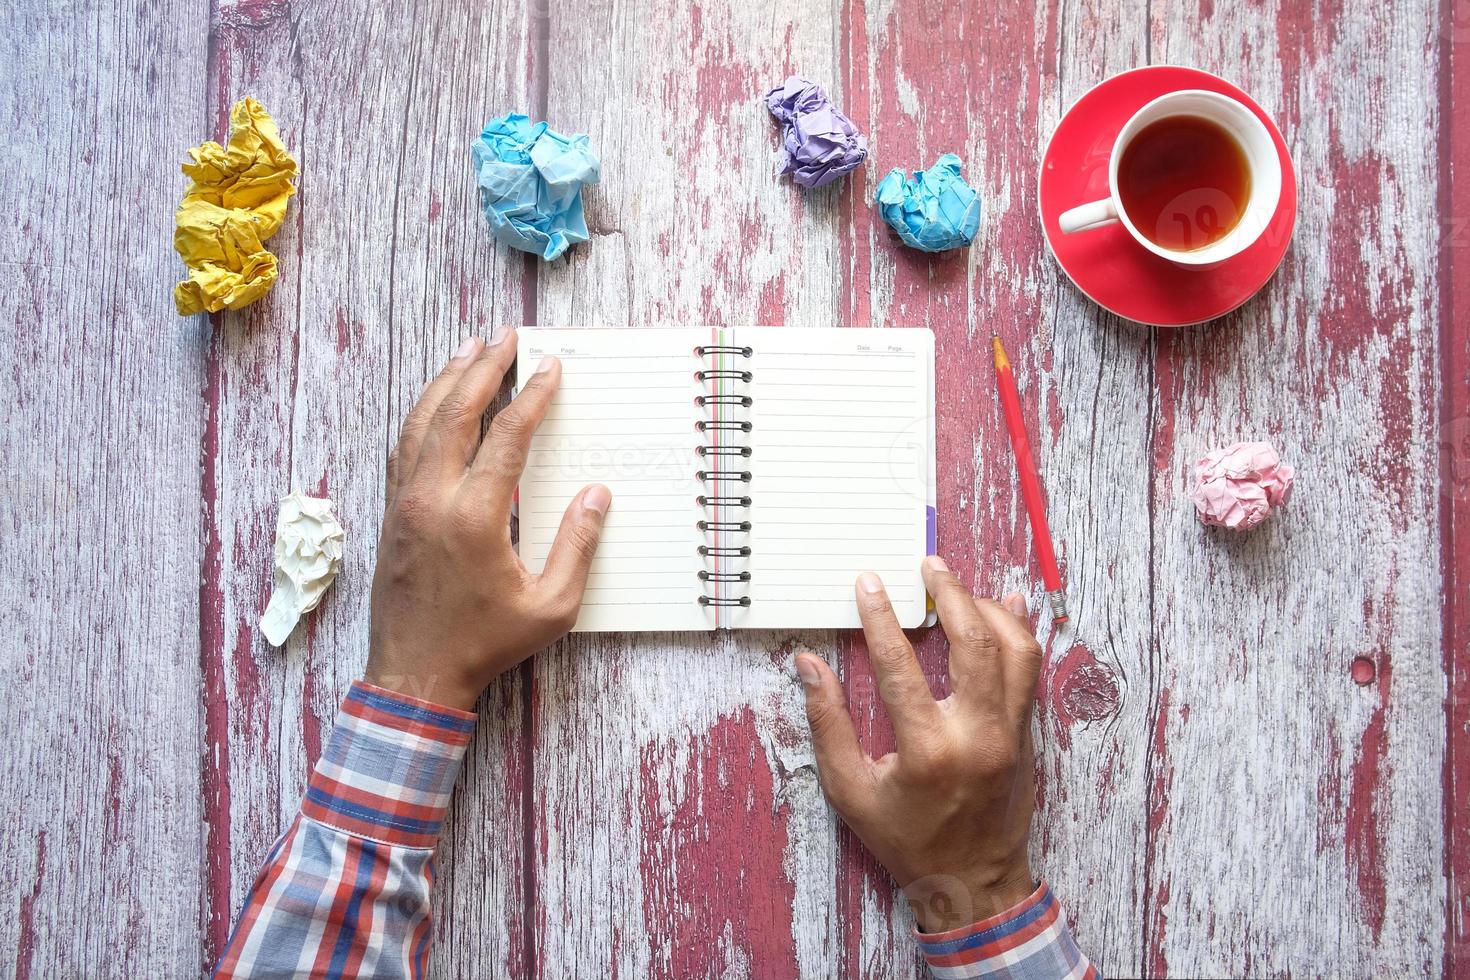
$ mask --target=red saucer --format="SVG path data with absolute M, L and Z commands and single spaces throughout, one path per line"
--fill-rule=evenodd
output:
M 1283 139 L 1269 116 L 1238 87 L 1206 71 L 1174 66 L 1154 66 L 1131 70 L 1105 80 L 1083 95 L 1062 118 L 1043 153 L 1039 185 L 1040 212 L 1047 244 L 1061 267 L 1086 297 L 1120 317 L 1155 326 L 1182 326 L 1220 317 L 1244 303 L 1264 285 L 1280 265 L 1289 244 L 1297 212 L 1297 188 L 1293 164 Z M 1061 234 L 1057 217 L 1072 207 L 1108 196 L 1108 163 L 1115 135 L 1138 109 L 1159 96 L 1180 89 L 1202 89 L 1227 95 L 1251 109 L 1264 122 L 1278 149 L 1282 168 L 1282 187 L 1279 205 L 1264 234 L 1249 248 L 1212 269 L 1192 270 L 1177 266 L 1139 246 L 1120 223 L 1070 235 Z

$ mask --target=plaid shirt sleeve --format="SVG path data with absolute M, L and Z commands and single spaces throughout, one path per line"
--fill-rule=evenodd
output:
M 434 875 L 433 852 L 474 723 L 474 715 L 356 681 L 343 701 L 330 739 L 311 776 L 299 814 L 273 847 L 255 880 L 215 973 L 219 977 L 424 977 L 430 942 L 429 901 Z
M 1029 898 L 1002 913 L 958 929 L 936 934 L 915 933 L 924 957 L 937 980 L 965 980 L 969 978 L 995 978 L 999 980 L 1101 980 L 1097 970 L 1078 949 L 1055 898 L 1043 880 Z

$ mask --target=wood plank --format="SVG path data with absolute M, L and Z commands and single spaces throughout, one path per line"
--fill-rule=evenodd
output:
M 0 10 L 0 115 L 9 125 L 0 191 L 15 215 L 0 231 L 5 287 L 0 290 L 0 364 L 9 394 L 0 403 L 0 457 L 7 480 L 0 498 L 0 571 L 6 584 L 0 606 L 0 657 L 8 687 L 0 713 L 12 740 L 1 764 L 8 843 L 0 852 L 0 886 L 10 906 L 0 925 L 0 970 L 17 978 L 97 975 L 102 961 L 120 976 L 189 974 L 199 970 L 200 786 L 197 635 L 202 355 L 203 325 L 176 318 L 170 291 L 182 267 L 172 250 L 173 213 L 184 184 L 176 165 L 204 123 L 196 85 L 204 70 L 205 27 L 184 3 L 55 4 L 24 2 Z
M 272 839 L 291 817 L 341 696 L 367 659 L 369 586 L 382 507 L 382 468 L 409 406 L 466 334 L 522 321 L 521 261 L 494 250 L 479 215 L 468 147 L 487 115 L 486 101 L 526 91 L 526 12 L 517 4 L 418 3 L 403 13 L 338 2 L 299 8 L 241 2 L 216 9 L 211 107 L 217 114 L 248 93 L 273 111 L 303 171 L 286 225 L 273 243 L 284 269 L 274 292 L 251 310 L 216 318 L 210 394 L 215 440 L 207 465 L 215 475 L 208 588 L 217 605 L 207 622 L 207 655 L 219 673 L 213 708 L 227 719 L 218 748 L 212 853 L 228 855 L 213 881 L 214 949 Z M 507 677 L 490 692 L 441 851 L 434 967 L 445 974 L 506 975 L 523 966 L 522 786 L 524 706 L 517 677 Z M 269 558 L 277 497 L 293 488 L 331 496 L 348 533 L 342 574 L 324 604 L 279 652 L 266 645 L 255 626 L 270 590 Z
M 1240 312 L 1207 329 L 1158 333 L 1154 559 L 1156 677 L 1146 896 L 1145 969 L 1182 975 L 1425 975 L 1442 965 L 1444 832 L 1441 801 L 1445 730 L 1439 596 L 1439 414 L 1437 161 L 1439 4 L 1399 3 L 1385 20 L 1356 5 L 1312 10 L 1290 3 L 1194 10 L 1152 6 L 1152 57 L 1159 62 L 1197 64 L 1238 82 L 1279 118 L 1302 178 L 1295 244 L 1272 284 Z M 1270 438 L 1301 474 L 1288 511 L 1247 537 L 1206 531 L 1197 524 L 1186 496 L 1193 460 L 1209 447 L 1248 437 Z M 1352 675 L 1357 658 L 1376 680 L 1359 686 Z
M 649 635 L 632 637 L 575 636 L 536 660 L 535 791 L 538 973 L 545 976 L 584 975 L 789 977 L 835 975 L 838 934 L 833 902 L 835 824 L 818 790 L 790 650 L 798 642 L 831 656 L 831 634 Z M 547 118 L 558 129 L 589 132 L 603 159 L 603 182 L 587 199 L 592 241 L 541 272 L 538 323 L 620 326 L 750 322 L 825 325 L 836 321 L 839 187 L 807 195 L 770 175 L 777 134 L 759 97 L 793 70 L 827 82 L 835 79 L 834 24 L 830 8 L 797 8 L 769 0 L 743 5 L 597 1 L 558 21 L 549 39 Z
M 268 245 L 281 264 L 274 290 L 248 309 L 200 319 L 208 340 L 204 405 L 207 428 L 202 446 L 205 551 L 201 583 L 200 660 L 203 671 L 205 867 L 203 959 L 212 963 L 221 953 L 230 926 L 271 842 L 284 828 L 305 786 L 304 739 L 308 730 L 319 742 L 320 722 L 302 711 L 303 659 L 268 647 L 258 632 L 258 619 L 271 590 L 271 553 L 277 498 L 290 491 L 290 425 L 296 378 L 296 298 L 301 294 L 302 210 L 310 180 L 300 182 L 281 229 Z M 227 139 L 230 104 L 248 94 L 258 99 L 278 122 L 286 148 L 302 163 L 300 100 L 285 45 L 278 40 L 287 11 L 275 6 L 220 5 L 212 13 L 208 87 L 203 95 L 209 122 L 194 138 Z M 346 518 L 350 547 L 357 521 Z M 295 691 L 294 713 L 285 692 Z
M 1083 947 L 1111 973 L 1136 976 L 1138 963 L 1145 756 L 1150 662 L 1148 596 L 1133 585 L 1149 562 L 1149 486 L 1143 460 L 1148 442 L 1149 334 L 1099 312 L 1067 282 L 1047 254 L 1036 215 L 1038 160 L 1060 114 L 1094 83 L 1147 60 L 1145 4 L 1027 4 L 943 15 L 916 0 L 881 4 L 850 3 L 845 18 L 847 75 L 853 109 L 880 149 L 863 194 L 846 216 L 855 245 L 845 268 L 848 322 L 930 327 L 937 339 L 940 550 L 958 574 L 983 595 L 1021 589 L 1035 610 L 1044 603 L 993 382 L 988 333 L 997 329 L 1007 344 L 1033 425 L 1055 543 L 1065 567 L 1074 625 L 1056 634 L 1044 623 L 1039 634 L 1048 652 L 1035 728 L 1040 771 L 1033 867 L 1052 882 Z M 970 250 L 927 257 L 894 242 L 871 205 L 877 181 L 890 167 L 924 168 L 945 151 L 957 152 L 987 204 L 980 235 Z M 887 877 L 862 854 L 847 848 L 845 898 L 850 971 L 867 976 L 924 975 L 907 934 L 912 918 Z M 891 747 L 891 734 L 859 639 L 848 651 L 845 670 L 856 708 L 875 752 Z M 946 684 L 945 647 L 937 631 L 921 644 L 921 660 L 936 689 Z
M 1439 175 L 1442 236 L 1439 254 L 1441 377 L 1440 447 L 1443 641 L 1443 668 L 1446 673 L 1444 799 L 1444 867 L 1447 890 L 1444 935 L 1443 976 L 1454 977 L 1470 972 L 1470 324 L 1466 317 L 1470 307 L 1470 192 L 1454 186 L 1453 175 L 1470 172 L 1470 5 L 1462 1 L 1449 4 L 1440 26 Z

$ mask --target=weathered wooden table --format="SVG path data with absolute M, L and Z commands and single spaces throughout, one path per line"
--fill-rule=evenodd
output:
M 212 961 L 266 847 L 291 814 L 345 686 L 362 669 L 382 467 L 405 411 L 464 334 L 504 324 L 784 323 L 925 326 L 939 338 L 940 538 L 945 555 L 982 592 L 1021 587 L 1039 599 L 984 343 L 993 324 L 1007 337 L 1034 418 L 1076 629 L 1051 635 L 1037 728 L 1044 775 L 1035 849 L 1087 948 L 1111 975 L 1396 976 L 1470 972 L 1469 732 L 1470 420 L 1466 191 L 1450 175 L 1470 162 L 1470 10 L 1462 1 L 940 4 L 931 0 L 533 3 L 122 0 L 113 3 L 20 1 L 0 11 L 0 115 L 10 130 L 0 182 L 11 219 L 0 234 L 3 412 L 4 819 L 0 967 L 19 976 L 189 976 Z M 789 651 L 806 643 L 839 663 L 873 748 L 891 742 L 858 638 L 821 634 L 574 637 L 506 678 L 489 695 L 442 850 L 434 972 L 444 976 L 912 976 L 920 972 L 901 901 L 820 799 Z M 1101 313 L 1071 288 L 1045 253 L 1035 213 L 1038 152 L 1064 108 L 1100 78 L 1148 62 L 1194 64 L 1236 79 L 1280 121 L 1300 173 L 1301 218 L 1285 266 L 1253 303 L 1207 328 L 1151 331 Z M 266 103 L 302 164 L 300 192 L 273 247 L 284 269 L 272 295 L 244 313 L 181 321 L 172 312 L 172 221 L 184 148 L 224 133 L 229 102 L 248 93 Z M 591 134 L 605 167 L 588 206 L 594 241 L 549 267 L 494 246 L 479 215 L 467 148 L 486 118 L 511 109 Z M 281 652 L 259 636 L 277 497 L 293 487 L 332 496 L 349 531 L 345 571 L 323 607 Z M 776 133 L 757 97 L 792 70 L 822 80 L 871 138 L 875 155 L 850 183 L 805 196 L 770 173 Z M 970 251 L 931 259 L 892 243 L 870 204 L 881 173 L 953 150 L 988 201 L 982 235 Z M 1239 539 L 1199 528 L 1184 493 L 1195 455 L 1241 436 L 1270 437 L 1299 469 L 1298 495 L 1280 519 Z M 943 644 L 932 634 L 920 647 L 928 670 L 943 674 Z

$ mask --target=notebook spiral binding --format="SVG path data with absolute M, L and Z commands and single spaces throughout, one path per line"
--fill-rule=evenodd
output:
M 752 347 L 714 343 L 694 348 L 695 357 L 704 359 L 707 366 L 695 371 L 695 379 L 707 386 L 707 393 L 696 397 L 696 406 L 712 409 L 715 417 L 696 422 L 696 429 L 712 440 L 695 450 L 706 468 L 696 470 L 696 478 L 710 489 L 696 498 L 697 505 L 706 509 L 708 517 L 697 522 L 697 528 L 707 536 L 709 542 L 698 547 L 699 556 L 712 560 L 712 567 L 698 571 L 701 591 L 697 601 L 704 607 L 748 607 L 752 602 L 750 595 L 740 588 L 751 582 L 751 572 L 737 566 L 752 553 L 749 546 L 729 544 L 729 536 L 748 533 L 752 523 L 738 516 L 752 505 L 750 495 L 734 491 L 736 486 L 751 483 L 752 473 L 735 465 L 753 455 L 752 447 L 733 441 L 752 431 L 752 421 L 730 417 L 753 405 L 753 398 L 739 389 L 753 381 L 753 371 L 728 365 L 753 356 Z M 720 625 L 717 611 L 716 626 Z

